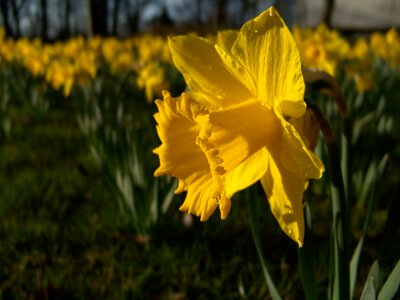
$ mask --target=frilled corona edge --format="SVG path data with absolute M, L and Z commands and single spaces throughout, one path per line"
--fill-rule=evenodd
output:
M 159 156 L 160 166 L 155 172 L 155 176 L 170 175 L 179 178 L 179 183 L 176 193 L 187 191 L 186 199 L 180 208 L 181 211 L 196 214 L 203 221 L 207 220 L 217 207 L 219 207 L 222 220 L 226 218 L 230 210 L 231 202 L 227 197 L 224 182 L 225 169 L 223 165 L 223 160 L 219 155 L 219 151 L 209 140 L 212 130 L 207 109 L 191 99 L 189 95 L 184 92 L 181 97 L 174 99 L 168 91 L 163 92 L 164 99 L 155 101 L 159 111 L 154 116 L 157 122 L 157 132 L 163 144 L 153 151 Z

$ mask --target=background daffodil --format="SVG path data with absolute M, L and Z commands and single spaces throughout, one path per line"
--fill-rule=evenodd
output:
M 156 176 L 167 174 L 177 177 L 179 181 L 177 193 L 187 191 L 186 199 L 180 209 L 199 216 L 204 221 L 219 207 L 222 219 L 226 218 L 231 207 L 230 199 L 234 193 L 260 180 L 267 196 L 273 213 L 283 230 L 301 246 L 304 234 L 302 199 L 305 183 L 308 179 L 321 177 L 324 167 L 318 158 L 308 149 L 301 136 L 291 122 L 304 116 L 306 105 L 303 99 L 305 86 L 301 71 L 300 56 L 295 43 L 288 29 L 275 9 L 271 8 L 249 21 L 238 31 L 224 31 L 219 33 L 215 43 L 203 38 L 194 36 L 182 36 L 169 39 L 169 44 L 174 63 L 184 76 L 190 92 L 177 99 L 172 98 L 168 92 L 164 92 L 164 101 L 156 100 L 159 112 L 155 114 L 158 133 L 162 143 L 155 151 L 160 157 L 160 167 L 155 171 Z

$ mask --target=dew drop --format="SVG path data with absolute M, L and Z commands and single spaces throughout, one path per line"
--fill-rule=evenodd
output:
M 288 234 L 291 235 L 292 235 L 292 230 L 288 230 Z
M 257 28 L 256 30 L 255 28 L 254 33 L 257 34 L 258 32 Z

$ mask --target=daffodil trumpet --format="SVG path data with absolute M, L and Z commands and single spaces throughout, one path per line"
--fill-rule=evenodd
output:
M 234 194 L 260 180 L 269 202 L 273 214 L 284 232 L 301 246 L 304 238 L 304 223 L 302 199 L 305 183 L 310 179 L 320 179 L 325 167 L 308 146 L 313 141 L 307 140 L 310 122 L 305 127 L 306 105 L 304 98 L 305 87 L 301 67 L 299 52 L 289 30 L 275 9 L 271 8 L 249 21 L 238 31 L 231 30 L 219 32 L 215 43 L 197 36 L 179 36 L 168 39 L 174 64 L 184 77 L 190 91 L 174 99 L 167 90 L 163 92 L 163 100 L 156 100 L 158 111 L 155 115 L 158 134 L 162 143 L 154 152 L 159 156 L 160 166 L 155 172 L 155 176 L 170 175 L 179 178 L 179 185 L 175 193 L 188 192 L 180 210 L 197 215 L 204 222 L 219 207 L 222 220 L 228 216 L 231 206 L 231 199 Z

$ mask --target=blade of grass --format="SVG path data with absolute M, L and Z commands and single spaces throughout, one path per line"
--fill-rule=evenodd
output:
M 359 261 L 364 240 L 364 234 L 359 240 L 359 241 L 352 256 L 350 263 L 350 297 L 352 298 L 356 281 Z
M 170 206 L 172 201 L 175 194 L 175 191 L 178 185 L 178 183 L 176 179 L 169 178 L 171 180 L 170 187 L 169 185 L 168 189 L 164 190 L 164 199 L 161 205 L 161 211 L 164 215 L 165 214 Z
M 393 269 L 378 295 L 378 300 L 380 300 L 393 299 L 398 289 L 400 284 L 400 279 L 399 281 L 400 275 L 400 259 L 399 259 L 396 265 Z
M 379 284 L 379 274 L 380 270 L 378 261 L 375 261 L 372 266 L 369 273 L 361 295 L 360 300 L 375 300 Z

